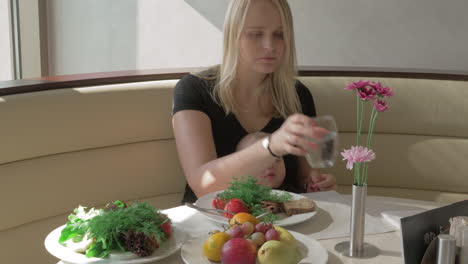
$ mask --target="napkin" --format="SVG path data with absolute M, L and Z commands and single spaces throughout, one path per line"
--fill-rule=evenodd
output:
M 385 211 L 381 213 L 383 219 L 396 228 L 399 229 L 401 228 L 400 221 L 401 218 L 405 217 L 410 216 L 424 212 L 427 209 L 417 209 L 413 210 L 399 210 Z
M 306 193 L 301 195 L 312 198 L 317 205 L 317 214 L 306 222 L 288 227 L 290 229 L 307 235 L 315 239 L 325 239 L 345 237 L 350 236 L 351 203 L 351 197 L 348 195 L 342 195 L 334 191 L 329 191 L 327 192 Z M 365 234 L 374 234 L 390 232 L 397 230 L 396 228 L 383 222 L 380 215 L 376 216 L 366 213 L 365 227 Z

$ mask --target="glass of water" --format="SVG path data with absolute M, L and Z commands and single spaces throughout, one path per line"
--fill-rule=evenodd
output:
M 312 168 L 328 168 L 333 166 L 335 162 L 337 156 L 338 150 L 338 135 L 337 126 L 335 120 L 332 116 L 326 115 L 312 118 L 316 126 L 321 129 L 317 129 L 317 133 L 315 138 L 311 138 L 307 137 L 306 139 L 316 144 L 312 147 L 310 146 L 306 147 L 307 153 L 305 157 L 307 161 Z

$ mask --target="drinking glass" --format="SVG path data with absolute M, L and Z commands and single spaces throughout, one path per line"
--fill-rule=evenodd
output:
M 306 139 L 316 144 L 315 145 L 306 147 L 307 153 L 305 157 L 307 161 L 312 168 L 328 168 L 333 166 L 335 162 L 338 151 L 338 135 L 337 126 L 334 118 L 329 115 L 325 115 L 312 118 L 316 126 L 322 128 L 322 130 L 318 130 L 316 137 L 312 138 L 306 136 Z

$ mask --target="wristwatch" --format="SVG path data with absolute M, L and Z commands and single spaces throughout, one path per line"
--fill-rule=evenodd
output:
M 270 139 L 271 135 L 269 135 L 263 139 L 262 142 L 262 146 L 269 151 L 269 152 L 273 157 L 277 158 L 281 158 L 281 156 L 279 156 L 273 153 L 270 147 Z

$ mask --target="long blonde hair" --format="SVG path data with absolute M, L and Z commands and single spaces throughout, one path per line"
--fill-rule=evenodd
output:
M 231 0 L 227 12 L 224 24 L 223 56 L 221 65 L 215 66 L 203 72 L 199 73 L 199 76 L 209 79 L 216 79 L 216 84 L 213 89 L 212 96 L 215 101 L 222 106 L 226 114 L 237 111 L 232 87 L 236 76 L 239 56 L 239 42 L 248 9 L 252 0 Z M 289 6 L 286 0 L 271 0 L 277 7 L 281 17 L 283 26 L 283 34 L 285 42 L 285 53 L 281 64 L 276 71 L 267 75 L 258 92 L 262 94 L 270 91 L 275 115 L 285 118 L 294 113 L 302 112 L 300 102 L 295 89 L 295 78 L 297 74 L 296 67 L 296 55 L 293 24 L 292 14 Z

